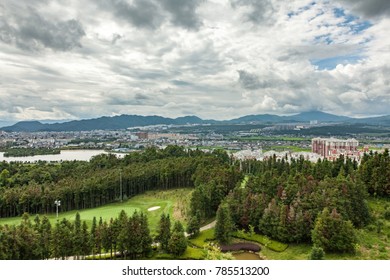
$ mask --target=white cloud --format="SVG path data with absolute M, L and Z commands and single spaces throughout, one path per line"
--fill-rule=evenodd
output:
M 249 114 L 272 113 L 287 114 L 315 109 L 341 114 L 355 115 L 388 114 L 388 105 L 390 100 L 389 83 L 390 40 L 387 31 L 390 21 L 388 14 L 383 11 L 374 17 L 372 12 L 366 11 L 363 6 L 351 6 L 348 0 L 324 1 L 295 0 L 284 3 L 277 1 L 265 1 L 266 5 L 258 5 L 258 1 L 234 0 L 189 1 L 185 6 L 177 6 L 176 0 L 165 0 L 162 4 L 155 0 L 141 1 L 120 0 L 80 1 L 36 1 L 33 7 L 30 1 L 7 1 L 0 9 L 0 99 L 0 120 L 85 118 L 121 114 L 154 114 L 174 117 L 193 113 L 204 118 L 226 119 Z M 29 19 L 38 14 L 41 20 L 32 22 L 32 35 L 23 34 L 23 24 L 16 22 L 18 18 Z M 76 21 L 85 35 L 70 36 L 69 28 L 59 28 Z M 317 64 L 329 62 L 335 64 L 325 70 Z M 34 43 L 38 52 L 21 47 Z M 335 8 L 345 8 L 343 16 L 335 14 Z M 366 24 L 365 28 L 357 29 L 361 24 Z M 7 25 L 14 28 L 11 34 Z M 143 13 L 133 14 L 138 9 Z M 121 11 L 117 7 L 127 7 Z

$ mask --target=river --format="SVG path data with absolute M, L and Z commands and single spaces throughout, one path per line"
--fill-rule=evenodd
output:
M 4 153 L 0 151 L 0 161 L 13 162 L 30 162 L 45 161 L 50 162 L 71 161 L 75 160 L 82 161 L 88 161 L 94 156 L 101 154 L 107 154 L 107 152 L 103 150 L 61 150 L 61 154 L 49 155 L 41 155 L 22 157 L 4 157 Z M 112 153 L 122 158 L 125 154 Z

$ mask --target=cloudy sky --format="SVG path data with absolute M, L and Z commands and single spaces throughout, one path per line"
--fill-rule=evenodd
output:
M 355 117 L 390 114 L 390 0 L 291 0 L 287 1 L 269 0 L 20 0 L 2 0 L 0 4 L 0 122 L 14 122 L 22 120 L 67 120 L 124 114 L 159 115 L 170 117 L 194 115 L 204 118 L 227 119 L 249 114 L 273 113 L 283 115 L 315 110 Z

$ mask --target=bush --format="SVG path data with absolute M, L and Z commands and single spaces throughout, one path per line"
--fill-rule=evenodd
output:
M 310 260 L 324 260 L 325 254 L 324 250 L 321 247 L 313 246 L 310 254 Z

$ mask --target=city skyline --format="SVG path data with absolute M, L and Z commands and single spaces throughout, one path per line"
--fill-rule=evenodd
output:
M 264 114 L 289 115 L 307 111 L 318 110 L 338 115 L 357 117 L 387 115 L 390 98 L 389 83 L 390 40 L 386 34 L 390 21 L 390 3 L 385 0 L 366 1 L 360 0 L 323 0 L 317 1 L 297 0 L 282 4 L 277 1 L 228 0 L 190 1 L 164 0 L 146 0 L 52 1 L 46 0 L 24 1 L 6 1 L 0 5 L 0 98 L 0 123 L 11 123 L 24 120 L 64 120 L 83 119 L 124 114 L 157 115 L 168 117 L 195 115 L 205 119 L 229 119 L 251 114 Z

